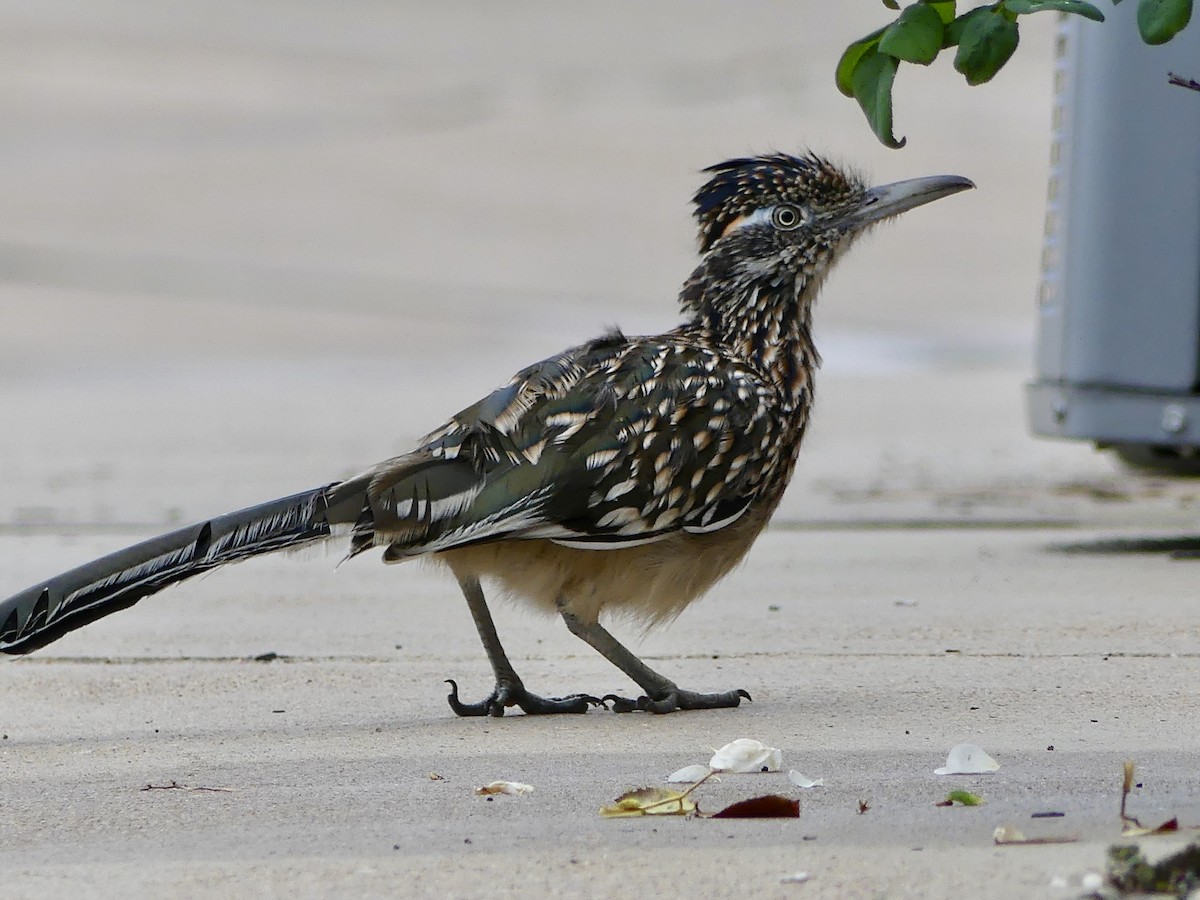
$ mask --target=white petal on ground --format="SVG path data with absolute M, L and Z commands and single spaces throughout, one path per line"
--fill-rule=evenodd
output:
M 780 749 L 768 747 L 757 740 L 743 738 L 735 740 L 715 751 L 709 765 L 714 771 L 734 773 L 754 773 L 766 771 L 777 771 L 781 767 L 782 755 Z
M 810 876 L 807 872 L 796 872 L 796 873 L 782 877 L 780 882 L 786 884 L 791 883 L 803 883 L 809 880 Z
M 975 744 L 963 743 L 955 746 L 949 752 L 945 766 L 935 769 L 934 773 L 938 775 L 969 774 L 984 774 L 994 772 L 1000 768 L 999 764 L 981 748 Z
M 533 786 L 524 783 L 505 781 L 495 781 L 485 786 L 476 788 L 475 795 L 493 795 L 498 794 L 521 795 L 529 793 L 534 790 Z
M 996 827 L 993 832 L 993 839 L 996 844 L 1019 844 L 1027 841 L 1025 834 L 1015 827 L 1011 825 L 1002 825 Z
M 801 788 L 811 788 L 824 785 L 824 779 L 811 779 L 793 769 L 788 772 L 788 779 L 795 785 Z
M 710 769 L 706 766 L 698 764 L 693 764 L 682 768 L 669 775 L 665 780 L 669 783 L 693 783 L 698 781 L 706 776 L 710 774 Z

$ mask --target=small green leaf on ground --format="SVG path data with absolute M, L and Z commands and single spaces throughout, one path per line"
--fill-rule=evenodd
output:
M 1193 0 L 1138 0 L 1137 21 L 1140 34 L 1147 44 L 1155 45 L 1164 43 L 1170 40 L 1189 23 L 1192 12 Z
M 960 790 L 956 790 L 948 793 L 945 800 L 937 802 L 935 805 L 940 806 L 954 806 L 956 803 L 963 806 L 979 806 L 984 804 L 984 798 L 971 792 Z

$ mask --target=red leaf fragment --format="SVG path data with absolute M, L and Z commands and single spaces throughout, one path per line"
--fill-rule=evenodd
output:
M 776 795 L 766 795 L 736 802 L 714 814 L 711 818 L 798 818 L 800 814 L 800 801 Z

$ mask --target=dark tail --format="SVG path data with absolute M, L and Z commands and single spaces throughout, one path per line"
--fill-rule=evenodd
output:
M 148 540 L 63 573 L 0 602 L 0 652 L 19 655 L 33 651 L 86 624 L 124 608 L 175 583 L 228 563 L 281 549 L 301 546 L 330 536 L 332 523 L 353 523 L 361 512 L 363 495 L 352 482 L 342 482 L 251 507 Z

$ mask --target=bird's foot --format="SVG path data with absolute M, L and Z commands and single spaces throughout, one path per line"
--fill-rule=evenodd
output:
M 477 703 L 464 703 L 459 700 L 457 683 L 453 680 L 446 679 L 451 688 L 447 699 L 453 711 L 459 716 L 503 716 L 507 707 L 517 706 L 527 715 L 562 714 L 584 714 L 593 706 L 605 706 L 603 699 L 584 694 L 577 694 L 555 698 L 545 698 L 528 692 L 519 679 L 498 679 L 491 696 Z
M 665 714 L 680 710 L 693 710 L 737 707 L 743 698 L 750 702 L 752 699 L 747 691 L 740 689 L 717 693 L 699 693 L 676 688 L 672 688 L 658 697 L 642 696 L 635 700 L 614 695 L 607 695 L 601 699 L 607 703 L 611 703 L 611 708 L 614 712 L 623 713 L 637 711 L 644 711 L 659 714 Z

